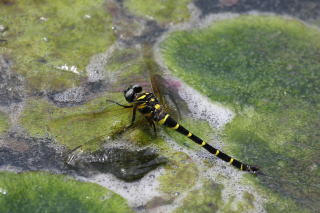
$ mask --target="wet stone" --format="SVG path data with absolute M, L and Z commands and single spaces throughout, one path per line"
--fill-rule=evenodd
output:
M 62 171 L 65 167 L 64 160 L 61 154 L 61 150 L 60 150 L 52 144 L 52 140 L 47 138 L 36 138 L 28 137 L 21 135 L 17 133 L 8 133 L 10 134 L 0 139 L 0 167 L 14 167 L 18 168 L 22 170 L 34 170 L 32 171 L 41 170 L 57 170 Z
M 256 1 L 248 0 L 244 0 L 240 1 L 234 0 L 196 0 L 195 5 L 202 11 L 202 15 L 204 16 L 211 13 L 231 12 L 238 13 L 245 13 L 250 11 L 255 10 L 263 12 L 273 12 L 279 14 L 288 14 L 293 16 L 298 17 L 304 20 L 312 19 L 316 18 L 320 16 L 320 3 L 317 1 L 309 0 L 305 1 L 291 0 L 267 0 L 269 1 L 261 0 L 254 0 Z
M 0 54 L 0 105 L 1 105 L 7 106 L 13 103 L 16 103 L 21 102 L 24 96 L 23 93 L 23 80 L 20 76 L 13 72 L 12 72 L 11 68 L 12 64 L 11 61 L 4 56 Z
M 129 182 L 137 180 L 141 178 L 150 171 L 155 169 L 159 166 L 167 162 L 166 158 L 159 156 L 152 148 L 148 148 L 141 150 L 130 150 L 122 148 L 105 148 L 107 149 L 96 151 L 91 153 L 87 153 L 83 152 L 79 149 L 71 153 L 68 157 L 67 164 L 72 168 L 76 170 L 80 175 L 87 176 L 91 176 L 99 173 L 111 173 L 120 179 Z

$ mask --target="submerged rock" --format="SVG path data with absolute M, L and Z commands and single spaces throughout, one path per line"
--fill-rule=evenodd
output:
M 77 150 L 71 153 L 68 157 L 67 164 L 78 172 L 82 175 L 86 176 L 90 176 L 99 172 L 106 173 L 111 173 L 117 177 L 123 180 L 128 181 L 134 181 L 143 177 L 145 174 L 161 165 L 166 163 L 168 161 L 163 157 L 159 156 L 155 151 L 150 148 L 139 150 L 130 150 L 122 148 L 105 148 L 107 149 L 96 151 L 91 153 L 87 153 Z
M 37 138 L 24 136 L 17 133 L 9 133 L 8 135 L 0 139 L 0 167 L 13 167 L 17 168 L 21 170 L 49 170 L 47 169 L 63 171 L 65 166 L 64 164 L 63 157 L 59 154 L 61 150 L 56 146 L 52 144 L 52 140 L 48 138 Z

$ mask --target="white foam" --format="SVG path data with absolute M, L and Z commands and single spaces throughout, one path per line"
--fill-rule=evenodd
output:
M 155 180 L 163 173 L 164 169 L 163 168 L 159 168 L 150 172 L 138 181 L 132 182 L 125 182 L 116 178 L 113 174 L 100 174 L 95 176 L 91 178 L 78 178 L 82 180 L 96 183 L 115 192 L 120 195 L 127 200 L 130 207 L 137 208 L 144 205 L 155 196 L 161 196 L 161 193 L 157 190 L 159 187 L 158 181 Z
M 234 116 L 234 113 L 229 109 L 217 103 L 213 103 L 210 99 L 202 95 L 197 91 L 191 87 L 184 83 L 180 84 L 182 85 L 181 89 L 179 89 L 179 93 L 182 98 L 188 103 L 189 110 L 191 111 L 192 115 L 192 117 L 196 118 L 196 119 L 207 120 L 212 127 L 216 128 L 220 128 L 224 126 L 224 125 L 232 120 Z
M 108 60 L 115 49 L 118 48 L 118 43 L 115 43 L 115 44 L 108 48 L 108 49 L 106 52 L 94 55 L 90 60 L 89 64 L 87 65 L 86 70 L 89 82 L 96 82 L 102 80 L 107 80 L 112 79 L 108 76 L 105 76 L 112 73 L 108 72 L 106 72 L 106 68 L 105 68 L 108 61 Z

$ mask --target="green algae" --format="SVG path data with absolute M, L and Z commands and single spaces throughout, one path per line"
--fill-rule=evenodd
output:
M 7 116 L 3 113 L 0 111 L 0 134 L 1 134 L 7 131 L 9 127 L 8 120 Z
M 205 180 L 203 185 L 201 188 L 190 191 L 187 195 L 183 200 L 182 205 L 173 212 L 179 213 L 186 212 L 208 213 L 215 212 L 246 212 L 254 210 L 253 199 L 254 201 L 254 196 L 246 191 L 243 194 L 243 199 L 239 201 L 235 201 L 235 197 L 232 196 L 225 202 L 222 196 L 222 192 L 224 188 L 222 184 L 218 184 L 210 180 Z
M 43 137 L 50 134 L 58 140 L 61 143 L 72 149 L 89 141 L 94 142 L 95 139 L 98 144 L 103 141 L 103 138 L 112 137 L 120 132 L 128 124 L 131 113 L 127 110 L 120 108 L 116 105 L 112 104 L 106 104 L 106 97 L 99 97 L 81 106 L 67 107 L 60 108 L 42 99 L 32 99 L 28 101 L 24 110 L 21 116 L 20 121 L 24 128 L 28 131 L 31 136 L 38 137 Z M 112 95 L 113 98 L 120 97 L 117 95 Z
M 132 212 L 127 203 L 122 197 L 116 194 L 111 191 L 96 184 L 80 182 L 61 175 L 53 175 L 37 172 L 31 172 L 18 174 L 6 172 L 0 172 L 0 210 L 2 213 L 25 212 L 93 212 L 120 212 Z
M 267 199 L 264 204 L 264 209 L 269 213 L 275 213 L 280 212 L 291 213 L 289 212 L 298 213 L 304 213 L 313 212 L 310 209 L 299 206 L 290 198 L 285 196 L 282 196 L 278 194 L 273 192 L 273 191 L 262 186 L 259 182 L 255 177 L 249 176 L 248 177 L 248 174 L 246 179 L 242 179 L 242 184 L 249 184 L 254 183 L 259 194 Z M 243 194 L 243 196 L 248 196 L 244 194 Z M 244 199 L 248 200 L 248 199 L 244 197 Z
M 272 191 L 267 196 L 278 195 L 287 199 L 275 201 L 267 207 L 274 210 L 277 206 L 298 206 L 309 211 L 314 211 L 319 208 L 319 186 L 320 170 L 318 166 L 320 159 L 318 154 L 320 137 L 317 132 L 320 122 L 318 114 L 320 109 L 320 63 L 319 59 L 320 51 L 320 34 L 318 30 L 307 26 L 298 21 L 271 16 L 241 16 L 234 19 L 219 21 L 204 29 L 188 31 L 180 31 L 172 33 L 161 45 L 161 50 L 166 64 L 171 71 L 214 101 L 222 102 L 236 110 L 236 118 L 227 125 L 222 135 L 227 144 L 226 151 L 242 161 L 259 166 L 269 176 L 259 176 L 258 184 Z
M 106 11 L 103 0 L 95 1 L 82 0 L 78 1 L 71 0 L 65 1 L 37 1 L 16 1 L 8 5 L 0 3 L 0 23 L 9 29 L 3 34 L 3 38 L 8 41 L 1 50 L 0 54 L 9 54 L 15 61 L 15 70 L 24 75 L 27 80 L 29 88 L 33 91 L 61 90 L 79 85 L 86 78 L 85 68 L 89 61 L 90 57 L 94 54 L 105 51 L 113 42 L 114 38 L 111 27 L 111 17 Z M 60 70 L 66 64 L 67 70 Z
M 192 162 L 189 156 L 184 153 L 180 152 L 170 154 L 170 161 L 165 167 L 165 173 L 161 176 L 157 178 L 160 184 L 159 188 L 162 192 L 166 193 L 171 196 L 175 196 L 177 193 L 179 194 L 189 189 L 194 186 L 197 180 L 198 176 L 198 171 L 197 167 L 194 162 Z
M 219 101 L 229 103 L 239 102 L 243 104 L 252 104 L 256 106 L 273 107 L 283 98 L 289 96 L 303 99 L 309 102 L 313 102 L 319 99 L 319 65 L 318 57 L 320 45 L 319 32 L 315 29 L 309 28 L 298 21 L 282 19 L 277 17 L 249 16 L 218 22 L 206 29 L 188 32 L 184 31 L 175 32 L 166 40 L 162 44 L 162 52 L 166 63 L 173 73 L 191 83 L 204 94 Z M 195 83 L 201 81 L 201 86 Z
M 190 0 L 179 0 L 181 1 L 167 0 L 162 1 L 152 0 L 145 1 L 143 0 L 124 0 L 124 6 L 129 9 L 129 11 L 136 15 L 148 18 L 154 19 L 160 23 L 167 23 L 172 22 L 176 23 L 186 21 L 189 19 L 190 15 L 187 5 L 192 1 Z
M 182 206 L 176 209 L 174 213 L 191 212 L 197 212 L 201 213 L 212 212 L 216 212 L 219 210 L 219 206 L 223 205 L 222 197 L 222 193 L 223 185 L 208 181 L 208 182 L 203 185 L 200 189 L 196 189 L 189 192 L 187 196 L 184 198 Z

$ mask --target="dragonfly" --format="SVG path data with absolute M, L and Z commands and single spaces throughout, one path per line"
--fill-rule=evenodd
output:
M 158 86 L 156 85 L 158 81 L 155 79 L 162 79 L 160 75 L 155 75 L 151 81 L 153 87 L 155 92 L 149 92 L 143 91 L 143 87 L 138 84 L 131 85 L 126 88 L 123 92 L 124 98 L 130 105 L 125 105 L 117 102 L 113 100 L 107 99 L 106 101 L 116 104 L 121 107 L 126 108 L 132 108 L 132 113 L 131 122 L 127 129 L 131 128 L 136 120 L 136 111 L 140 112 L 147 120 L 152 127 L 156 134 L 156 124 L 165 126 L 174 130 L 185 136 L 208 151 L 210 153 L 233 166 L 243 171 L 246 171 L 250 173 L 256 174 L 260 171 L 258 167 L 246 164 L 232 157 L 218 149 L 212 146 L 199 137 L 192 133 L 180 124 L 167 112 L 167 107 L 161 104 L 163 100 L 162 96 L 156 96 L 161 92 Z M 160 87 L 163 88 L 168 88 L 166 87 Z M 173 100 L 174 104 L 176 102 Z

